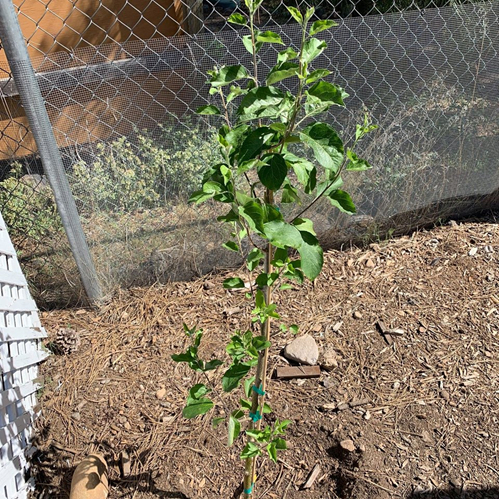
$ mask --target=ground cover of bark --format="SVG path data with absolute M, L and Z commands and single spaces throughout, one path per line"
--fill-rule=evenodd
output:
M 464 497 L 499 498 L 499 229 L 492 214 L 487 219 L 455 222 L 366 247 L 326 252 L 324 270 L 315 283 L 283 292 L 277 300 L 284 324 L 299 324 L 300 334 L 312 334 L 322 351 L 333 355 L 338 365 L 315 379 L 285 381 L 271 380 L 267 390 L 275 418 L 292 420 L 288 436 L 289 448 L 275 466 L 265 461 L 259 469 L 255 498 L 288 499 L 354 498 L 358 499 Z M 42 416 L 39 420 L 33 469 L 37 482 L 36 498 L 67 498 L 73 469 L 88 452 L 103 452 L 110 466 L 110 498 L 236 498 L 241 491 L 242 465 L 238 456 L 242 441 L 227 449 L 225 428 L 212 428 L 209 416 L 187 421 L 180 415 L 188 390 L 198 376 L 169 359 L 188 345 L 181 324 L 198 325 L 205 331 L 204 358 L 220 355 L 232 330 L 247 327 L 250 307 L 243 293 L 223 291 L 221 281 L 228 275 L 222 272 L 195 280 L 120 292 L 99 311 L 77 309 L 43 312 L 42 321 L 52 342 L 59 328 L 73 328 L 83 339 L 76 353 L 51 356 L 42 368 L 45 384 L 41 398 Z M 281 351 L 294 336 L 275 327 L 270 359 L 272 369 L 286 364 Z M 121 453 L 129 454 L 132 468 L 124 475 L 119 466 Z M 321 469 L 310 489 L 301 488 L 315 466 Z M 380 320 L 386 329 L 398 329 L 397 335 L 383 337 L 378 326 Z M 237 395 L 223 396 L 228 407 Z

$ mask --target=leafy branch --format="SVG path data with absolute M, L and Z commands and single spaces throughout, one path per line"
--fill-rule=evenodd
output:
M 225 66 L 209 71 L 210 94 L 219 98 L 220 108 L 212 104 L 199 108 L 199 114 L 218 116 L 224 121 L 217 132 L 222 162 L 213 165 L 205 175 L 201 189 L 191 195 L 190 202 L 201 203 L 211 200 L 228 205 L 228 212 L 217 220 L 233 225 L 232 238 L 224 244 L 224 248 L 244 254 L 244 239 L 252 248 L 245 257 L 251 292 L 245 296 L 255 301 L 250 320 L 261 328 L 257 336 L 251 329 L 235 332 L 227 345 L 225 354 L 230 360 L 221 378 L 223 392 L 230 392 L 242 386 L 244 393 L 237 408 L 230 412 L 225 409 L 225 418 L 215 418 L 214 425 L 226 421 L 229 445 L 234 444 L 243 432 L 246 438 L 240 457 L 245 460 L 243 498 L 248 499 L 253 495 L 257 457 L 266 453 L 275 463 L 278 451 L 286 449 L 285 431 L 290 422 L 283 421 L 262 427 L 265 415 L 272 410 L 265 401 L 272 320 L 280 319 L 273 297 L 273 288 L 287 289 L 292 281 L 301 284 L 305 278 L 313 280 L 321 273 L 323 254 L 311 220 L 301 216 L 323 198 L 345 213 L 355 213 L 355 206 L 349 194 L 342 189 L 344 171 L 362 171 L 370 167 L 367 161 L 358 157 L 354 150 L 360 140 L 375 128 L 366 114 L 363 124 L 358 125 L 352 147 L 346 147 L 340 136 L 330 124 L 315 119 L 335 105 L 343 108 L 347 94 L 342 88 L 326 80 L 331 72 L 325 69 L 310 69 L 312 64 L 325 50 L 327 44 L 314 36 L 337 25 L 333 20 L 320 20 L 310 23 L 314 13 L 313 7 L 302 13 L 295 7 L 287 7 L 290 14 L 302 28 L 300 48 L 287 47 L 278 52 L 276 63 L 269 71 L 263 85 L 259 79 L 259 52 L 265 44 L 284 45 L 280 35 L 271 31 L 262 32 L 255 27 L 254 17 L 263 0 L 245 0 L 249 17 L 234 12 L 228 21 L 242 26 L 249 32 L 241 40 L 252 57 L 252 72 L 241 65 Z M 187 363 L 195 371 L 205 372 L 222 367 L 222 360 L 204 362 L 197 357 L 202 332 L 185 328 L 194 341 L 185 353 L 173 356 L 173 360 Z M 208 396 L 213 389 L 199 382 L 190 390 L 183 416 L 193 417 L 209 412 L 215 404 Z M 301 192 L 313 198 L 292 220 L 286 220 L 280 209 L 283 204 L 301 204 Z M 242 289 L 247 286 L 241 277 L 230 277 L 222 283 L 225 289 Z M 275 85 L 290 78 L 299 79 L 295 95 Z M 280 331 L 287 331 L 287 326 L 280 324 Z M 289 330 L 298 331 L 294 324 Z

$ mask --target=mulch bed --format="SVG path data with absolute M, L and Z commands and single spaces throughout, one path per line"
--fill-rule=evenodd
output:
M 314 379 L 283 381 L 272 379 L 267 387 L 274 417 L 293 420 L 288 432 L 289 450 L 282 453 L 277 465 L 261 460 L 254 498 L 289 499 L 354 498 L 359 499 L 454 497 L 499 498 L 499 269 L 499 232 L 493 217 L 484 220 L 449 224 L 377 244 L 326 253 L 323 272 L 315 283 L 281 293 L 277 300 L 283 324 L 299 324 L 299 334 L 312 334 L 322 352 L 333 349 L 338 366 Z M 73 328 L 83 339 L 78 351 L 69 355 L 52 355 L 42 368 L 45 384 L 41 397 L 42 416 L 38 423 L 34 469 L 38 498 L 67 498 L 73 469 L 88 452 L 103 452 L 110 466 L 110 498 L 238 498 L 243 466 L 238 456 L 243 442 L 228 449 L 224 425 L 212 429 L 210 416 L 187 420 L 181 414 L 188 388 L 200 379 L 183 364 L 174 364 L 169 355 L 182 351 L 188 343 L 181 324 L 196 325 L 204 329 L 202 357 L 221 356 L 227 339 L 235 329 L 247 329 L 250 306 L 242 293 L 223 290 L 221 284 L 226 272 L 193 281 L 121 291 L 99 311 L 78 309 L 43 312 L 42 321 L 52 341 L 60 328 Z M 287 365 L 281 351 L 294 335 L 275 326 L 270 358 L 271 369 Z M 124 475 L 119 465 L 122 452 L 130 455 L 131 469 Z M 320 470 L 310 489 L 301 488 L 316 465 Z M 225 406 L 234 407 L 239 394 L 222 394 Z M 382 335 L 379 326 L 396 330 L 395 335 Z M 345 450 L 344 440 L 352 440 L 352 450 Z

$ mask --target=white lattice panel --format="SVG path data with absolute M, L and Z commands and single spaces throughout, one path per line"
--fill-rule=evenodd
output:
M 47 354 L 42 348 L 41 341 L 46 335 L 40 323 L 36 305 L 30 295 L 26 280 L 21 270 L 1 214 L 0 215 L 0 499 L 25 499 L 31 482 L 27 478 L 28 466 L 27 457 L 30 452 L 30 437 L 35 416 L 36 392 L 40 387 L 35 381 L 38 375 L 38 363 L 45 359 Z

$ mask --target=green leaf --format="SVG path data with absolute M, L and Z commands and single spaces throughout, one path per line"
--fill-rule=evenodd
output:
M 268 127 L 259 127 L 252 131 L 247 135 L 240 148 L 238 158 L 239 162 L 243 162 L 251 160 L 255 158 L 264 150 L 268 148 L 267 146 L 274 136 L 276 134 Z
M 323 69 L 319 69 L 311 72 L 306 79 L 306 84 L 310 84 L 320 79 L 324 78 L 330 74 L 331 74 L 331 71 Z
M 226 243 L 222 244 L 223 247 L 228 250 L 236 252 L 239 252 L 239 248 L 238 244 L 233 241 L 227 241 Z
M 229 392 L 236 388 L 241 380 L 243 378 L 247 375 L 251 368 L 250 365 L 238 363 L 239 364 L 233 364 L 225 373 L 222 379 L 222 387 L 225 392 Z
M 252 345 L 255 349 L 258 352 L 262 350 L 264 350 L 270 347 L 271 345 L 270 341 L 267 341 L 265 337 L 263 336 L 258 336 L 253 338 L 252 339 Z
M 264 405 L 262 411 L 263 414 L 268 414 L 272 413 L 272 409 L 268 403 L 264 403 Z
M 343 162 L 344 156 L 344 148 L 341 139 L 335 130 L 331 126 L 324 123 L 316 123 L 306 127 L 300 134 L 303 141 L 311 147 L 317 160 L 325 169 L 337 172 Z
M 298 57 L 298 53 L 294 50 L 289 47 L 284 50 L 280 52 L 279 53 L 277 59 L 277 63 L 283 63 L 290 60 L 294 59 Z
M 249 253 L 246 260 L 247 262 L 247 266 L 250 271 L 253 271 L 261 262 L 265 256 L 265 254 L 258 248 L 253 248 Z
M 272 462 L 277 463 L 277 451 L 275 443 L 271 442 L 266 447 L 268 454 Z
M 264 32 L 257 32 L 256 35 L 256 40 L 257 42 L 268 43 L 274 43 L 284 45 L 284 43 L 281 38 L 277 33 L 271 31 L 268 31 Z
M 342 190 L 338 189 L 328 194 L 328 198 L 332 205 L 338 208 L 339 210 L 348 214 L 356 214 L 356 208 L 349 194 Z
M 192 193 L 188 201 L 190 203 L 200 204 L 210 199 L 214 196 L 214 193 L 207 193 L 202 190 L 200 190 Z
M 290 184 L 289 181 L 286 181 L 283 187 L 281 201 L 284 204 L 297 202 L 295 203 L 301 204 L 301 202 L 297 189 Z
M 271 85 L 275 83 L 290 77 L 298 76 L 300 67 L 299 64 L 292 62 L 282 62 L 273 67 L 269 73 L 267 77 L 267 85 Z
M 231 277 L 233 278 L 228 278 L 223 281 L 223 285 L 224 289 L 238 289 L 246 287 L 244 282 L 241 278 L 237 277 Z
M 314 7 L 310 7 L 308 8 L 307 9 L 304 18 L 304 22 L 305 24 L 308 23 L 308 22 L 314 14 L 315 13 L 315 9 Z
M 219 109 L 216 106 L 212 105 L 206 105 L 199 107 L 196 111 L 196 113 L 202 115 L 220 115 L 221 113 Z
M 307 278 L 314 280 L 321 272 L 323 264 L 323 251 L 317 240 L 317 238 L 308 232 L 299 232 L 303 239 L 303 242 L 298 249 L 301 261 L 301 269 Z
M 287 448 L 287 444 L 285 440 L 281 438 L 277 438 L 273 441 L 275 444 L 277 449 L 280 450 L 286 450 Z
M 245 459 L 255 457 L 260 455 L 261 454 L 261 450 L 260 449 L 257 445 L 252 442 L 248 442 L 242 451 L 240 455 L 241 459 Z
M 229 418 L 228 429 L 228 445 L 231 447 L 235 439 L 236 440 L 240 433 L 241 427 L 240 423 L 232 414 Z
M 313 163 L 303 158 L 301 158 L 291 153 L 287 152 L 284 156 L 284 159 L 290 164 L 293 169 L 300 184 L 304 187 L 305 193 L 309 194 L 315 189 L 316 183 L 316 169 Z
M 371 168 L 371 165 L 365 160 L 358 157 L 352 150 L 348 149 L 347 152 L 347 156 L 350 161 L 347 165 L 346 170 L 351 171 L 364 171 Z
M 243 205 L 238 207 L 239 214 L 245 219 L 251 229 L 259 233 L 263 233 L 264 229 L 263 220 L 263 210 L 260 204 L 256 200 L 251 200 Z
M 318 40 L 320 39 L 314 38 L 309 38 L 304 44 L 302 54 L 302 60 L 308 64 L 318 57 L 325 49 L 328 45 L 323 41 Z
M 217 418 L 213 418 L 212 423 L 213 428 L 217 428 L 221 422 L 222 422 L 226 419 L 223 417 L 215 417 Z
M 215 359 L 205 363 L 203 371 L 208 371 L 216 369 L 219 366 L 223 364 L 223 362 L 217 359 Z
M 173 361 L 178 362 L 191 362 L 197 360 L 195 356 L 194 357 L 190 350 L 188 352 L 180 354 L 172 354 L 171 357 Z
M 237 97 L 241 96 L 242 95 L 246 95 L 247 91 L 246 89 L 242 89 L 241 87 L 237 86 L 232 86 L 231 85 L 229 94 L 227 94 L 226 100 L 227 104 Z
M 338 25 L 335 21 L 331 20 L 318 20 L 313 23 L 309 33 L 310 36 L 313 36 L 318 33 L 331 28 L 332 27 L 338 26 Z
M 316 236 L 316 232 L 315 232 L 313 227 L 313 223 L 310 219 L 298 218 L 293 221 L 293 225 L 301 232 L 307 232 L 315 236 Z
M 202 398 L 190 404 L 185 406 L 182 412 L 183 416 L 188 419 L 191 419 L 199 415 L 204 414 L 208 412 L 213 408 L 214 404 L 210 399 L 206 398 Z
M 247 378 L 244 382 L 244 391 L 246 396 L 249 397 L 251 396 L 252 386 L 255 380 L 255 376 L 251 376 L 253 377 Z M 247 402 L 249 403 L 249 407 L 248 407 L 243 403 L 248 401 L 241 400 L 242 407 L 247 409 L 251 407 L 251 403 Z
M 303 24 L 303 17 L 300 11 L 295 7 L 290 6 L 286 6 L 287 9 L 291 15 L 299 24 Z
M 276 191 L 280 188 L 286 177 L 287 173 L 287 168 L 286 163 L 282 155 L 278 154 L 273 154 L 265 157 L 263 165 L 258 168 L 258 176 L 263 185 L 269 189 L 269 190 Z
M 199 415 L 207 413 L 214 405 L 212 401 L 204 396 L 211 391 L 203 384 L 197 384 L 190 389 L 186 405 L 183 410 L 183 416 L 188 419 L 191 419 Z
M 301 234 L 295 227 L 283 221 L 273 221 L 264 224 L 264 233 L 272 244 L 280 248 L 284 248 L 289 247 L 297 249 L 302 245 L 303 241 Z
M 218 217 L 217 218 L 218 221 L 223 222 L 229 223 L 232 222 L 238 222 L 239 220 L 237 213 L 236 214 L 232 208 L 226 215 L 222 215 Z
M 245 26 L 247 25 L 247 18 L 243 15 L 239 13 L 232 13 L 227 20 L 229 22 L 233 24 L 235 24 Z
M 234 65 L 232 66 L 225 66 L 221 68 L 217 71 L 214 71 L 212 77 L 209 81 L 212 87 L 219 87 L 227 85 L 234 81 L 248 78 L 250 77 L 245 67 L 241 65 Z
M 252 39 L 250 35 L 244 35 L 242 38 L 242 42 L 244 46 L 249 53 L 253 55 L 253 44 Z M 262 46 L 263 46 L 263 42 L 257 42 L 256 41 L 255 46 L 256 53 L 258 53 Z
M 290 110 L 293 104 L 293 98 L 274 87 L 258 87 L 249 91 L 247 95 L 242 100 L 237 110 L 237 114 L 243 121 L 262 118 L 276 118 L 281 116 Z
M 321 104 L 329 106 L 334 105 L 345 106 L 343 99 L 348 97 L 348 94 L 340 87 L 325 81 L 317 81 L 307 92 L 307 103 L 315 105 L 317 104 Z

